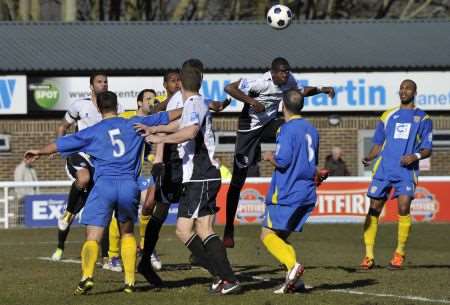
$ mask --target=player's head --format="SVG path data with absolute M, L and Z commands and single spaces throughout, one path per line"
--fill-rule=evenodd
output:
M 182 66 L 182 69 L 186 67 L 192 67 L 197 69 L 201 72 L 203 73 L 204 67 L 203 63 L 198 59 L 194 58 L 192 58 L 185 61 Z
M 194 68 L 200 71 L 202 80 L 203 78 L 203 74 L 204 66 L 202 62 L 198 59 L 194 58 L 192 58 L 185 61 L 182 66 L 182 70 L 184 68 Z
M 417 87 L 416 83 L 412 80 L 408 79 L 401 81 L 399 92 L 399 96 L 402 104 L 408 104 L 414 101 L 415 97 L 417 93 Z
M 137 99 L 137 103 L 138 109 L 139 109 L 146 115 L 150 114 L 154 110 L 154 106 L 159 102 L 156 99 L 156 91 L 152 89 L 144 89 L 138 94 Z
M 283 106 L 290 114 L 295 115 L 299 115 L 304 105 L 304 98 L 300 91 L 296 89 L 291 89 L 286 92 L 283 96 Z
M 96 96 L 97 106 L 99 110 L 99 112 L 103 115 L 107 113 L 117 113 L 118 106 L 117 95 L 114 93 L 110 91 L 106 91 L 104 92 L 98 93 Z
M 99 93 L 104 92 L 108 90 L 108 81 L 107 76 L 105 73 L 101 72 L 94 72 L 90 77 L 90 87 L 92 92 L 96 95 Z
M 272 79 L 275 85 L 283 85 L 287 83 L 290 71 L 290 66 L 288 62 L 285 58 L 280 57 L 276 57 L 272 62 L 271 67 L 271 71 Z
M 200 70 L 194 67 L 188 66 L 182 68 L 180 76 L 181 77 L 182 89 L 186 91 L 194 92 L 198 92 L 201 86 L 202 80 L 202 74 Z
M 172 70 L 168 70 L 164 75 L 164 80 L 163 85 L 167 92 L 167 95 L 170 96 L 172 95 L 181 89 L 180 71 L 178 69 L 174 69 Z

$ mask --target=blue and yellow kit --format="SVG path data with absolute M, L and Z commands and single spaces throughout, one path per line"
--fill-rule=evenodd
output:
M 384 112 L 377 124 L 373 140 L 373 144 L 378 145 L 382 145 L 382 149 L 379 155 L 376 159 L 373 171 L 373 179 L 372 183 L 369 187 L 368 196 L 374 198 L 385 198 L 393 185 L 395 189 L 394 196 L 403 195 L 413 196 L 417 182 L 419 166 L 419 162 L 415 162 L 408 166 L 401 165 L 401 158 L 406 155 L 418 153 L 423 149 L 432 149 L 432 122 L 429 116 L 425 112 L 418 108 L 409 109 L 397 107 Z

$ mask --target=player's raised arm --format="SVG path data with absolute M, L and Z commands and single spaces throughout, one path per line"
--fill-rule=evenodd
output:
M 209 109 L 214 111 L 216 112 L 220 112 L 224 110 L 231 103 L 231 99 L 229 98 L 227 98 L 223 101 L 210 101 L 208 105 Z
M 263 112 L 265 109 L 264 105 L 259 102 L 253 98 L 246 94 L 240 89 L 244 88 L 248 88 L 249 86 L 247 80 L 243 79 L 245 80 L 241 80 L 234 82 L 233 82 L 227 85 L 224 90 L 227 93 L 234 98 L 247 104 L 248 104 L 254 108 L 256 112 Z
M 335 91 L 333 87 L 311 87 L 307 86 L 309 87 L 303 87 L 302 93 L 304 97 L 312 96 L 323 93 L 327 94 L 330 98 L 334 98 L 335 94 Z

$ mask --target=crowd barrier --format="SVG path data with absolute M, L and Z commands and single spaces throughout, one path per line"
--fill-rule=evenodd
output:
M 318 188 L 318 198 L 316 207 L 308 221 L 312 223 L 363 223 L 370 201 L 366 194 L 370 181 L 370 177 L 331 177 Z M 10 219 L 16 216 L 10 210 L 23 211 L 23 225 L 27 227 L 43 227 L 56 226 L 57 220 L 63 211 L 67 200 L 67 194 L 55 193 L 49 193 L 25 196 L 21 201 L 16 200 L 13 190 L 18 187 L 64 187 L 70 186 L 71 181 L 45 181 L 28 183 L 22 182 L 0 182 L 0 189 L 2 193 L 0 200 L 0 223 L 5 228 L 10 227 Z M 450 177 L 445 176 L 441 177 L 421 177 L 419 181 L 411 207 L 411 214 L 414 222 L 450 222 Z M 236 219 L 236 224 L 249 224 L 260 223 L 263 219 L 265 205 L 264 200 L 270 184 L 270 178 L 248 178 L 241 193 Z M 225 224 L 226 200 L 226 195 L 229 185 L 228 181 L 224 181 L 217 198 L 217 205 L 219 209 L 216 219 L 217 224 Z M 391 222 L 397 220 L 397 206 L 395 200 L 389 200 L 380 218 L 381 222 Z M 170 209 L 167 224 L 175 224 L 178 207 L 175 203 Z M 11 208 L 17 204 L 23 204 L 23 208 Z

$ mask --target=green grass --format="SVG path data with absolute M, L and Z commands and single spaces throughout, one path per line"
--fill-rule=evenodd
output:
M 49 304 L 92 304 L 101 305 L 124 304 L 178 304 L 182 305 L 195 304 L 262 304 L 266 305 L 285 304 L 359 304 L 363 305 L 386 304 L 432 304 L 437 302 L 367 295 L 355 295 L 343 292 L 332 291 L 338 289 L 377 294 L 389 294 L 399 296 L 413 296 L 450 302 L 450 224 L 414 224 L 409 244 L 406 268 L 400 271 L 390 271 L 385 268 L 389 261 L 396 244 L 396 225 L 380 225 L 376 248 L 376 262 L 379 267 L 370 271 L 359 270 L 358 266 L 363 254 L 361 239 L 362 225 L 306 225 L 304 233 L 292 235 L 291 241 L 297 250 L 298 258 L 306 267 L 304 281 L 315 288 L 307 294 L 275 295 L 271 292 L 282 281 L 283 273 L 276 262 L 265 250 L 259 240 L 259 226 L 242 226 L 237 228 L 237 246 L 228 252 L 234 268 L 238 273 L 244 288 L 244 294 L 236 296 L 216 296 L 207 294 L 207 285 L 211 282 L 208 276 L 202 269 L 182 270 L 188 260 L 189 253 L 175 237 L 173 226 L 163 228 L 158 249 L 166 269 L 159 273 L 169 287 L 158 291 L 151 290 L 142 277 L 137 275 L 138 291 L 132 295 L 127 295 L 120 291 L 122 284 L 122 274 L 96 269 L 95 286 L 89 296 L 71 296 L 80 278 L 80 264 L 58 263 L 39 260 L 38 257 L 49 257 L 54 249 L 56 238 L 56 229 L 22 229 L 0 230 L 0 304 Z M 84 234 L 82 228 L 72 229 L 64 258 L 78 259 Z M 264 277 L 266 281 L 254 280 L 255 276 Z

